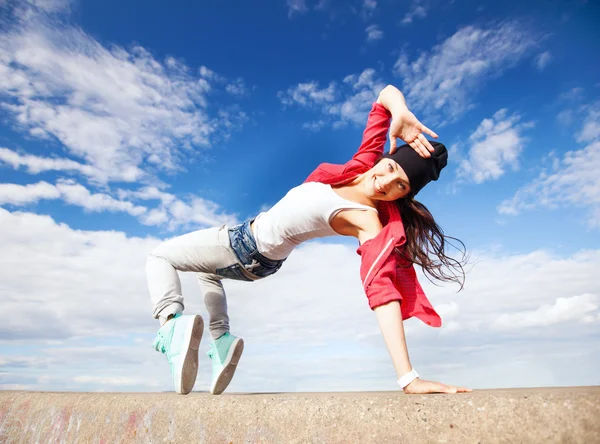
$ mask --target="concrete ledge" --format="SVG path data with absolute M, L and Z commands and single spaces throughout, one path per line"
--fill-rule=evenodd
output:
M 147 443 L 170 442 L 193 443 L 416 443 L 426 442 L 441 443 L 587 443 L 600 442 L 600 387 L 482 390 L 460 395 L 405 395 L 401 392 L 347 393 L 224 394 L 219 397 L 200 392 L 184 396 L 167 393 L 156 394 L 0 392 L 0 443 Z

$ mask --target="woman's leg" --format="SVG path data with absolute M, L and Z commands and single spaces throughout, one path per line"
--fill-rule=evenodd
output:
M 148 256 L 146 269 L 149 289 L 153 306 L 153 316 L 164 323 L 169 315 L 180 313 L 184 310 L 184 301 L 181 289 L 181 284 L 177 271 L 197 272 L 207 302 L 207 308 L 211 316 L 211 325 L 214 317 L 216 333 L 228 331 L 228 325 L 227 308 L 224 290 L 216 271 L 236 263 L 237 259 L 230 247 L 227 228 L 221 227 L 195 231 L 166 241 L 161 244 Z
M 229 318 L 227 312 L 227 302 L 225 293 L 220 276 L 210 273 L 197 273 L 198 280 L 201 290 L 204 296 L 205 305 L 209 314 L 209 330 L 213 339 L 217 339 L 227 332 L 229 332 Z

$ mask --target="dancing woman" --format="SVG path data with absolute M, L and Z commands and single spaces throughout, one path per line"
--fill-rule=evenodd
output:
M 193 389 L 198 369 L 198 350 L 204 327 L 203 319 L 199 315 L 183 316 L 184 303 L 178 271 L 196 272 L 209 316 L 209 330 L 213 340 L 208 355 L 212 360 L 211 394 L 221 394 L 231 381 L 243 351 L 243 339 L 231 334 L 223 279 L 232 279 L 251 282 L 276 273 L 294 248 L 304 241 L 321 237 L 339 235 L 357 237 L 359 244 L 357 252 L 361 257 L 360 276 L 370 307 L 375 313 L 398 378 L 398 383 L 405 393 L 457 393 L 471 390 L 420 379 L 410 363 L 402 321 L 413 316 L 434 327 L 441 327 L 441 320 L 426 297 L 416 277 L 414 264 L 421 266 L 426 275 L 435 279 L 462 283 L 464 278 L 461 262 L 445 255 L 446 237 L 426 207 L 413 198 L 430 181 L 436 181 L 447 162 L 447 150 L 443 144 L 426 140 L 425 133 L 437 139 L 436 134 L 422 124 L 407 107 L 402 92 L 390 85 L 383 89 L 371 109 L 361 145 L 355 155 L 344 165 L 320 164 L 301 185 L 292 189 L 268 211 L 233 227 L 222 226 L 192 232 L 161 243 L 147 258 L 147 274 L 154 315 L 161 324 L 154 343 L 155 349 L 165 354 L 170 364 L 176 391 L 185 395 Z M 390 135 L 390 153 L 383 154 L 388 131 Z M 408 144 L 396 147 L 397 137 Z

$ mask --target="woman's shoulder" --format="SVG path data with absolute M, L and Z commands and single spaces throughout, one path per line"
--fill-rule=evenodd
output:
M 376 237 L 380 233 L 383 228 L 382 224 L 379 218 L 378 213 L 371 211 L 364 211 L 360 218 L 357 228 L 359 234 L 358 237 L 360 243 L 362 244 L 367 241 Z
M 341 234 L 346 235 L 350 235 L 357 238 L 361 244 L 377 236 L 377 235 L 382 229 L 382 225 L 378 217 L 377 212 L 373 211 L 357 210 L 346 210 L 340 212 L 334 219 L 333 228 Z

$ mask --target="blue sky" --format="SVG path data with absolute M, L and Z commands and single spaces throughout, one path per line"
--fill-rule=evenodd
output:
M 271 206 L 322 162 L 343 163 L 356 151 L 371 104 L 382 87 L 392 83 L 404 92 L 409 107 L 450 149 L 449 164 L 439 180 L 418 194 L 447 233 L 464 241 L 474 260 L 463 293 L 448 284 L 437 288 L 421 279 L 445 322 L 439 331 L 407 321 L 413 363 L 426 377 L 478 387 L 597 384 L 598 349 L 600 286 L 593 278 L 600 261 L 600 62 L 593 45 L 600 40 L 599 8 L 591 2 L 488 2 L 281 0 L 266 2 L 125 2 L 85 0 L 0 0 L 0 245 L 5 253 L 0 268 L 0 303 L 5 313 L 15 313 L 0 329 L 0 388 L 87 390 L 169 390 L 168 368 L 157 374 L 147 368 L 161 365 L 162 357 L 147 348 L 155 329 L 144 277 L 144 257 L 160 240 L 196 229 L 240 222 Z M 261 283 L 228 285 L 233 331 L 247 339 L 247 354 L 231 390 L 393 390 L 393 371 L 360 285 L 355 240 L 339 237 L 312 242 L 295 251 L 279 274 Z M 192 276 L 183 276 L 188 311 L 206 314 Z M 565 357 L 579 365 L 576 375 L 565 383 Z M 513 372 L 497 372 L 498 364 L 510 361 Z M 446 358 L 448 347 L 465 352 Z M 73 356 L 68 366 L 59 356 Z

